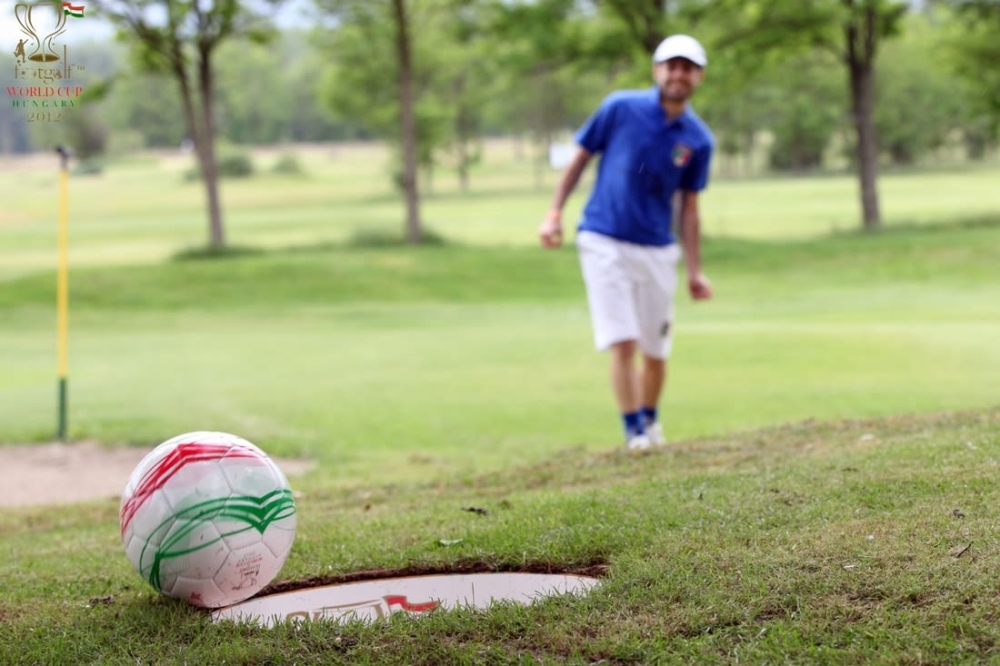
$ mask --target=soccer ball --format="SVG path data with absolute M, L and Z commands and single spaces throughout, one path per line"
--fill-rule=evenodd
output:
M 274 579 L 288 555 L 295 537 L 296 515 L 292 491 L 284 474 L 260 448 L 235 435 L 218 432 L 191 432 L 165 441 L 144 457 L 130 475 L 121 500 L 119 516 L 122 540 L 129 560 L 140 575 L 161 593 L 206 608 L 223 607 L 251 597 Z

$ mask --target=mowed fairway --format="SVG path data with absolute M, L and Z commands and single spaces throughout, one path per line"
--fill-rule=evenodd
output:
M 423 248 L 357 246 L 351 238 L 400 234 L 400 207 L 385 183 L 383 158 L 372 147 L 313 148 L 302 155 L 306 176 L 296 178 L 266 173 L 269 155 L 257 156 L 263 173 L 247 181 L 225 182 L 231 243 L 260 251 L 227 259 L 172 261 L 168 257 L 200 243 L 204 232 L 197 186 L 183 181 L 179 157 L 112 166 L 107 175 L 72 180 L 71 434 L 74 438 L 149 446 L 183 430 L 210 428 L 240 432 L 283 454 L 300 454 L 334 463 L 346 478 L 409 476 L 493 468 L 574 448 L 603 449 L 619 445 L 618 421 L 606 383 L 606 359 L 594 353 L 574 251 L 545 252 L 534 246 L 534 227 L 547 193 L 533 191 L 530 169 L 494 153 L 466 195 L 451 191 L 427 197 L 426 219 L 450 244 Z M 991 222 L 938 222 L 867 237 L 855 232 L 830 237 L 816 216 L 801 219 L 818 237 L 779 241 L 767 225 L 770 207 L 744 195 L 754 185 L 790 210 L 809 211 L 814 199 L 800 180 L 720 184 L 705 199 L 747 198 L 747 238 L 709 236 L 704 257 L 719 294 L 711 303 L 680 302 L 676 358 L 665 404 L 669 436 L 673 440 L 810 418 L 832 419 L 995 405 L 1000 368 L 1000 287 L 996 273 L 999 227 Z M 36 168 L 4 182 L 12 199 L 34 204 L 4 218 L 0 256 L 8 278 L 0 284 L 0 303 L 8 324 L 1 329 L 0 438 L 8 442 L 47 441 L 54 431 L 54 282 L 52 270 L 52 223 L 41 212 L 53 202 L 31 192 L 54 177 Z M 887 187 L 921 189 L 936 176 L 922 173 Z M 886 194 L 887 208 L 907 201 Z M 834 179 L 815 179 L 816 187 L 828 187 Z
M 181 431 L 208 428 L 244 433 L 279 453 L 308 455 L 332 463 L 347 478 L 484 470 L 515 461 L 538 460 L 568 448 L 608 449 L 619 445 L 618 421 L 605 383 L 606 359 L 593 352 L 574 254 L 522 248 L 497 249 L 445 247 L 284 253 L 143 267 L 81 270 L 75 274 L 71 356 L 71 431 L 75 438 L 148 445 Z M 707 255 L 718 287 L 718 300 L 697 306 L 682 300 L 675 359 L 665 412 L 672 440 L 809 418 L 831 419 L 995 405 L 1000 363 L 1000 287 L 986 276 L 1000 227 L 957 230 L 938 229 L 865 239 L 855 237 L 777 248 L 728 241 L 710 244 Z M 54 416 L 51 275 L 36 275 L 6 282 L 0 296 L 9 323 L 0 334 L 7 368 L 0 386 L 0 413 L 7 442 L 39 441 L 51 437 Z
M 374 145 L 307 146 L 255 153 L 256 177 L 227 181 L 222 188 L 229 243 L 240 247 L 281 248 L 343 242 L 357 235 L 401 235 L 404 216 L 400 196 L 391 188 L 386 151 Z M 201 186 L 184 178 L 193 165 L 192 156 L 164 152 L 115 163 L 102 175 L 73 177 L 70 190 L 74 266 L 135 264 L 163 260 L 183 249 L 204 245 L 208 238 Z M 469 192 L 460 193 L 455 176 L 443 168 L 437 170 L 422 203 L 426 225 L 453 242 L 482 246 L 534 246 L 537 222 L 548 206 L 558 173 L 519 154 L 506 141 L 486 144 L 483 162 L 472 172 Z M 705 231 L 709 236 L 780 240 L 823 237 L 832 232 L 853 232 L 858 226 L 857 182 L 851 174 L 713 182 L 703 201 Z M 57 156 L 0 162 L 0 196 L 0 278 L 53 267 L 54 237 L 59 208 Z M 936 224 L 995 217 L 999 206 L 994 195 L 1000 164 L 994 163 L 942 171 L 883 175 L 880 184 L 886 226 Z M 564 214 L 568 223 L 577 218 L 594 172 L 590 168 Z M 302 167 L 302 176 L 282 176 L 270 171 L 281 155 L 295 155 Z
M 488 613 L 465 611 L 368 627 L 315 624 L 264 631 L 210 624 L 205 614 L 157 596 L 130 568 L 119 543 L 116 498 L 68 507 L 9 509 L 0 518 L 0 663 L 825 663 L 979 663 L 1000 655 L 996 593 L 1000 494 L 995 477 L 1000 458 L 1000 205 L 992 193 L 998 167 L 886 177 L 883 188 L 888 227 L 877 235 L 855 232 L 854 184 L 848 177 L 715 183 L 706 198 L 705 266 L 717 296 L 705 304 L 680 298 L 674 361 L 663 412 L 670 446 L 645 454 L 625 453 L 607 381 L 607 359 L 593 351 L 575 251 L 538 249 L 533 235 L 555 177 L 536 190 L 530 165 L 513 161 L 509 147 L 493 146 L 467 194 L 459 193 L 441 172 L 425 208 L 427 222 L 446 242 L 413 249 L 397 243 L 403 211 L 387 184 L 382 153 L 361 147 L 302 149 L 304 178 L 268 174 L 224 185 L 230 242 L 246 251 L 221 259 L 171 258 L 204 242 L 199 190 L 180 178 L 187 163 L 173 156 L 113 165 L 104 176 L 72 179 L 70 430 L 73 439 L 148 447 L 183 431 L 214 428 L 242 434 L 273 454 L 317 460 L 314 470 L 292 481 L 299 494 L 299 536 L 281 578 L 339 577 L 375 568 L 596 569 L 606 572 L 602 589 L 583 600 L 560 598 L 529 608 L 505 606 Z M 57 174 L 44 166 L 7 173 L 0 194 L 15 205 L 0 210 L 0 445 L 51 441 L 56 417 L 54 230 Z M 959 190 L 963 205 L 931 206 L 931 193 L 944 181 Z

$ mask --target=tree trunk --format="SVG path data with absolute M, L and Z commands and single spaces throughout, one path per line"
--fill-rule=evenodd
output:
M 878 142 L 873 119 L 874 103 L 874 70 L 876 18 L 873 7 L 866 7 L 863 12 L 863 25 L 859 26 L 854 21 L 847 25 L 847 63 L 849 71 L 852 112 L 852 119 L 856 134 L 856 156 L 860 186 L 863 228 L 867 230 L 874 230 L 881 227 L 877 182 L 878 172 Z
M 405 0 L 393 0 L 397 33 L 396 37 L 397 55 L 399 66 L 400 122 L 404 167 L 402 179 L 406 202 L 406 238 L 410 244 L 419 244 L 422 240 L 422 229 L 419 208 L 417 153 L 411 60 L 411 56 Z
M 552 142 L 549 134 L 545 133 L 535 142 L 535 155 L 533 160 L 534 170 L 534 187 L 537 192 L 545 189 L 544 177 L 545 171 L 548 167 L 549 163 L 549 148 Z
M 213 94 L 214 84 L 210 58 L 211 52 L 206 50 L 200 53 L 199 66 L 199 81 L 202 117 L 202 148 L 200 152 L 210 220 L 210 248 L 221 249 L 225 246 L 225 237 L 218 186 L 218 171 L 216 162 L 214 136 L 215 137 L 213 117 L 214 113 Z
M 865 229 L 872 230 L 881 226 L 877 185 L 878 169 L 878 144 L 872 115 L 874 94 L 873 87 L 873 74 L 871 66 L 853 64 L 850 70 L 853 119 L 856 133 L 856 154 L 859 171 L 863 224 Z
M 457 161 L 457 169 L 460 191 L 464 194 L 468 192 L 469 184 L 469 171 L 471 160 L 469 145 L 469 139 L 463 133 L 458 133 L 456 149 Z
M 208 167 L 213 158 L 206 156 L 206 152 L 209 148 L 210 142 L 206 137 L 207 133 L 199 120 L 187 71 L 184 66 L 182 59 L 176 58 L 172 65 L 174 73 L 177 78 L 181 92 L 182 107 L 186 126 L 195 149 L 199 170 L 204 182 L 208 183 L 210 178 L 214 178 L 214 171 Z M 217 219 L 210 212 L 210 242 L 213 247 L 221 246 L 221 240 L 216 244 L 215 232 Z M 212 199 L 209 194 L 209 203 Z M 221 222 L 219 227 L 221 233 Z
M 186 128 L 190 135 L 190 140 L 194 144 L 200 170 L 204 166 L 201 155 L 202 135 L 199 126 L 192 93 L 188 76 L 183 64 L 174 63 L 173 70 L 180 88 L 183 114 Z

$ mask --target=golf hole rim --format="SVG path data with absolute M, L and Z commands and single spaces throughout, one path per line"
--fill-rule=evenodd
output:
M 563 566 L 549 563 L 510 567 L 496 567 L 479 562 L 443 567 L 409 567 L 404 569 L 363 571 L 334 576 L 318 576 L 274 583 L 247 600 L 211 611 L 212 621 L 254 624 L 266 628 L 298 621 L 369 622 L 383 620 L 398 614 L 420 616 L 433 612 L 465 608 L 487 611 L 498 603 L 513 603 L 527 606 L 559 595 L 585 595 L 601 585 L 601 578 L 607 574 L 607 565 Z

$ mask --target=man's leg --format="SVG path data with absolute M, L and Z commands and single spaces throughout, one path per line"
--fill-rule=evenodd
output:
M 611 382 L 617 405 L 621 413 L 627 446 L 631 449 L 645 449 L 651 444 L 645 433 L 645 428 L 640 407 L 642 388 L 639 374 L 634 363 L 638 344 L 636 340 L 628 340 L 611 344 L 610 348 L 611 360 L 610 368 Z
M 666 444 L 659 418 L 658 407 L 666 380 L 668 359 L 672 350 L 674 297 L 677 286 L 677 275 L 676 266 L 679 256 L 679 249 L 675 246 L 649 249 L 641 255 L 647 279 L 642 285 L 639 293 L 640 347 L 643 357 L 641 377 L 642 386 L 641 405 L 648 439 L 655 445 Z
M 644 354 L 641 376 L 641 407 L 656 409 L 666 380 L 667 359 L 654 358 Z
M 655 358 L 643 353 L 643 367 L 640 375 L 641 389 L 641 401 L 640 406 L 645 422 L 647 436 L 653 445 L 660 445 L 665 443 L 663 432 L 658 420 L 657 414 L 659 401 L 665 384 L 667 371 L 667 359 Z
M 610 352 L 610 379 L 615 399 L 621 414 L 628 448 L 646 448 L 650 445 L 644 434 L 644 425 L 640 410 L 642 391 L 636 366 L 636 355 L 639 345 L 638 336 L 640 331 L 636 313 L 635 288 L 623 244 L 611 238 L 585 231 L 577 234 L 577 244 L 587 292 L 596 349 Z
M 640 407 L 640 399 L 639 380 L 635 365 L 635 356 L 637 348 L 637 340 L 628 340 L 612 344 L 610 349 L 611 361 L 611 383 L 617 404 L 622 414 L 636 413 Z

